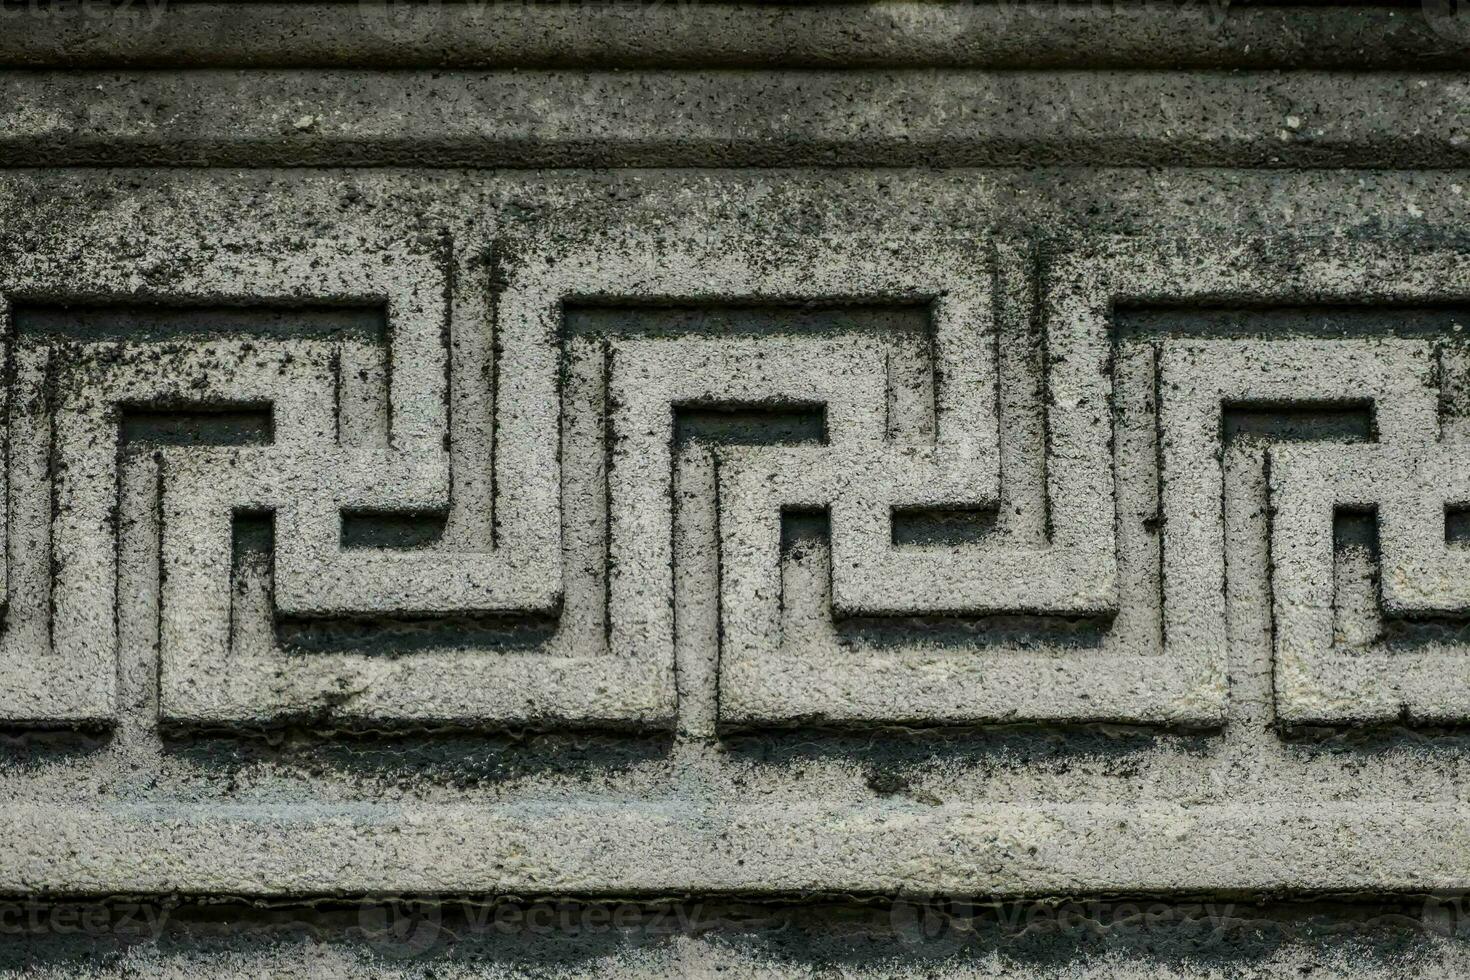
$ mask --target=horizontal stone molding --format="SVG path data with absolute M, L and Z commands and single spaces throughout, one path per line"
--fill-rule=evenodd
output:
M 0 157 L 7 166 L 321 166 L 536 167 L 939 166 L 1077 165 L 1374 168 L 1460 168 L 1470 163 L 1470 125 L 1463 110 L 1470 77 L 1460 72 L 1205 72 L 661 71 L 380 72 L 299 70 L 248 72 L 207 70 L 184 73 L 116 72 L 15 72 L 0 77 L 0 104 L 6 105 L 8 125 L 0 134 Z
M 1205 892 L 1449 892 L 1470 887 L 1470 808 L 1454 804 L 1354 804 L 1124 805 L 1065 803 L 947 807 L 701 806 L 618 801 L 605 803 L 404 809 L 320 806 L 311 808 L 119 806 L 111 809 L 11 807 L 4 810 L 10 844 L 0 851 L 0 893 L 58 896 L 154 892 L 275 897 L 387 893 L 556 895 L 729 894 L 776 896 L 796 893 L 939 894 L 1000 897 L 1098 892 L 1198 894 Z
M 678 0 L 637 3 L 539 4 L 487 0 L 413 5 L 387 0 L 346 3 L 186 3 L 138 0 L 115 8 L 93 3 L 86 9 L 4 11 L 8 28 L 0 34 L 0 67 L 196 68 L 201 67 L 593 68 L 676 67 L 819 68 L 840 66 L 980 68 L 1449 68 L 1470 65 L 1470 48 L 1441 28 L 1418 2 L 1368 7 L 1245 6 L 1213 0 L 1102 4 L 1023 0 L 989 3 L 694 3 Z

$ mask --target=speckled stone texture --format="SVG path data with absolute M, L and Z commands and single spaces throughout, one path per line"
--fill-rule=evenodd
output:
M 133 3 L 0 6 L 0 387 L 5 428 L 0 561 L 0 976 L 1365 978 L 1470 976 L 1470 29 L 1455 5 L 923 3 L 823 4 Z

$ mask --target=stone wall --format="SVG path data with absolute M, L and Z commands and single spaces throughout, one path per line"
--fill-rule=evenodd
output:
M 132 3 L 0 7 L 0 319 L 6 433 L 0 647 L 0 972 L 63 976 L 569 976 L 1459 977 L 1470 971 L 1470 205 L 1470 26 L 1452 4 L 910 3 L 864 4 Z

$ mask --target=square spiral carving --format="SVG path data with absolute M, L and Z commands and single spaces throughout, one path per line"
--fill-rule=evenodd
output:
M 231 728 L 317 721 L 346 726 L 672 726 L 688 732 L 807 723 L 1137 722 L 1216 727 L 1228 713 L 1224 452 L 1238 438 L 1268 443 L 1276 717 L 1285 724 L 1467 718 L 1460 620 L 1470 609 L 1470 552 L 1456 536 L 1470 501 L 1461 437 L 1466 348 L 1446 305 L 1464 293 L 1462 266 L 1445 253 L 1289 242 L 1256 249 L 1118 240 L 1083 249 L 1041 249 L 955 237 L 666 240 L 613 235 L 511 236 L 471 249 L 438 235 L 393 242 L 323 240 L 287 253 L 217 255 L 165 283 L 142 286 L 104 254 L 88 255 L 63 284 L 40 263 L 8 284 L 6 603 L 0 718 L 16 724 L 107 724 L 116 717 L 118 508 L 129 494 L 157 499 L 159 716 L 166 725 Z

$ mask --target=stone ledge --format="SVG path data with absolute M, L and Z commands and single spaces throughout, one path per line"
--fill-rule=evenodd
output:
M 269 807 L 116 806 L 103 809 L 11 806 L 1 810 L 11 845 L 0 851 L 0 893 L 55 896 L 168 892 L 277 897 L 376 893 L 637 895 L 642 894 L 939 894 L 999 897 L 1107 892 L 1140 894 L 1390 892 L 1451 892 L 1470 888 L 1470 807 L 1457 804 L 1343 804 L 1163 805 L 1041 804 L 952 807 L 695 806 L 624 800 L 598 803 L 471 807 Z
M 470 72 L 405 74 L 357 71 L 201 72 L 182 73 L 19 72 L 0 77 L 0 103 L 10 106 L 10 126 L 0 137 L 0 152 L 9 166 L 389 166 L 606 167 L 1118 165 L 1373 168 L 1455 168 L 1470 165 L 1470 126 L 1461 110 L 1470 78 L 1461 73 L 903 72 Z
M 1354 70 L 1460 68 L 1470 64 L 1470 48 L 1427 17 L 1419 2 L 1380 6 L 1241 6 L 1215 2 L 1132 4 L 1109 7 L 1051 2 L 828 4 L 595 3 L 583 6 L 504 3 L 429 4 L 415 11 L 373 0 L 350 4 L 280 3 L 171 5 L 164 17 L 142 0 L 125 7 L 22 20 L 23 12 L 10 12 L 11 29 L 0 34 L 0 64 L 6 67 L 183 68 L 215 67 L 580 68 L 716 67 L 777 68 L 870 67 L 1019 68 L 1340 68 Z

